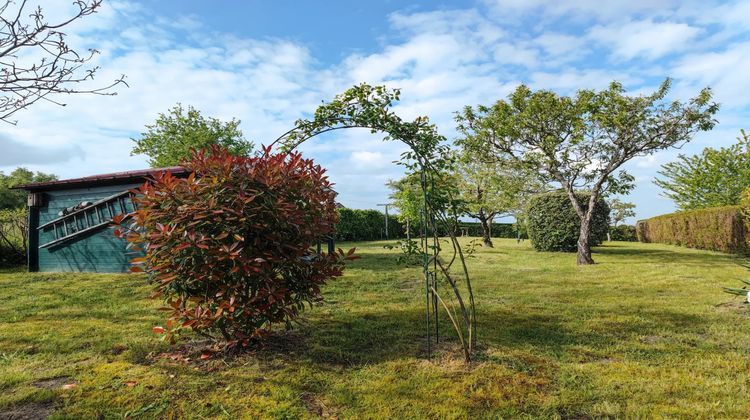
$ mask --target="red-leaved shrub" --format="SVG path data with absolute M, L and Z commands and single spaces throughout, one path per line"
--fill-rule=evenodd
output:
M 267 148 L 261 157 L 237 157 L 217 147 L 208 151 L 198 152 L 184 166 L 192 172 L 187 178 L 179 178 L 167 173 L 157 175 L 135 192 L 138 209 L 126 223 L 128 228 L 117 232 L 144 254 L 133 260 L 133 271 L 145 271 L 156 286 L 155 296 L 164 297 L 169 317 L 165 327 L 155 327 L 154 332 L 165 333 L 172 342 L 179 329 L 188 328 L 202 335 L 226 340 L 229 345 L 245 345 L 264 335 L 273 324 L 284 322 L 288 327 L 307 303 L 311 304 L 321 298 L 320 288 L 327 280 L 341 275 L 345 260 L 353 259 L 353 251 L 318 255 L 313 250 L 318 241 L 333 235 L 337 217 L 335 195 L 324 169 L 297 153 L 273 154 Z

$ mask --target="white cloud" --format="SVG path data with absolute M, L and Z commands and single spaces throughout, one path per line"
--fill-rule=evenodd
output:
M 612 48 L 612 55 L 618 59 L 630 60 L 635 58 L 653 60 L 668 54 L 680 51 L 686 48 L 689 42 L 699 34 L 700 30 L 685 23 L 663 22 L 656 22 L 648 18 L 647 20 L 611 24 L 606 26 L 594 26 L 589 33 L 589 37 L 592 41 L 601 43 Z
M 99 14 L 77 22 L 69 32 L 72 46 L 99 48 L 102 52 L 94 64 L 103 67 L 94 85 L 106 83 L 126 73 L 131 87 L 118 89 L 118 97 L 74 96 L 64 98 L 65 108 L 42 102 L 18 114 L 19 126 L 1 128 L 0 145 L 26 150 L 56 149 L 61 152 L 51 160 L 27 160 L 30 167 L 68 177 L 145 167 L 145 158 L 129 156 L 132 136 L 177 102 L 194 105 L 208 115 L 224 119 L 239 118 L 247 138 L 266 145 L 321 102 L 357 82 L 382 83 L 402 89 L 402 100 L 394 110 L 407 119 L 426 114 L 448 138 L 455 137 L 453 112 L 466 105 L 487 104 L 506 96 L 520 83 L 568 94 L 580 88 L 603 88 L 614 79 L 623 83 L 633 93 L 649 92 L 666 76 L 676 77 L 673 97 L 685 100 L 710 84 L 724 106 L 716 132 L 700 135 L 682 151 L 690 154 L 716 142 L 732 142 L 741 124 L 747 124 L 750 57 L 747 26 L 742 18 L 748 10 L 748 2 L 724 3 L 667 0 L 601 1 L 490 0 L 468 9 L 391 13 L 381 47 L 348 55 L 337 62 L 320 62 L 311 49 L 297 40 L 243 38 L 205 27 L 198 16 L 169 18 L 151 15 L 146 4 L 139 7 L 123 1 L 107 2 Z M 343 202 L 354 207 L 370 207 L 388 197 L 385 182 L 402 174 L 402 168 L 392 164 L 407 147 L 397 142 L 382 142 L 382 136 L 365 130 L 346 130 L 305 143 L 300 149 L 328 169 Z M 636 160 L 629 167 L 640 181 L 651 178 L 660 165 L 677 155 L 671 151 Z M 67 6 L 51 1 L 50 14 L 64 15 Z M 650 198 L 637 192 L 634 201 L 648 203 Z M 15 163 L 2 161 L 0 170 L 11 170 Z

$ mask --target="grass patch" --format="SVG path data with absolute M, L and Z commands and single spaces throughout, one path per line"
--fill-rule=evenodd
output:
M 37 407 L 59 418 L 123 417 L 212 418 L 261 417 L 300 418 L 324 416 L 363 417 L 745 417 L 750 407 L 747 397 L 750 378 L 750 312 L 738 300 L 721 292 L 721 285 L 733 284 L 747 273 L 733 256 L 662 245 L 612 242 L 596 249 L 596 266 L 576 267 L 574 254 L 536 253 L 526 244 L 497 239 L 495 249 L 481 249 L 469 262 L 477 294 L 480 353 L 471 365 L 462 364 L 450 327 L 443 316 L 441 336 L 445 338 L 432 362 L 424 359 L 423 293 L 419 269 L 396 265 L 398 251 L 382 248 L 386 241 L 356 244 L 363 259 L 353 262 L 346 275 L 323 288 L 327 302 L 306 312 L 304 325 L 292 332 L 278 335 L 266 349 L 228 360 L 199 364 L 157 355 L 170 351 L 149 330 L 161 321 L 157 302 L 146 299 L 149 289 L 142 276 L 0 272 L 0 415 Z M 58 381 L 76 384 L 68 389 L 38 386 Z

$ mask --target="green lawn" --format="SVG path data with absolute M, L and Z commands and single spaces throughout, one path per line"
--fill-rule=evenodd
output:
M 353 263 L 344 277 L 330 283 L 324 290 L 327 303 L 307 311 L 301 328 L 273 339 L 265 350 L 228 360 L 180 360 L 151 333 L 151 327 L 160 323 L 159 302 L 145 299 L 149 290 L 142 277 L 129 275 L 37 274 L 0 271 L 0 416 L 37 411 L 61 418 L 121 417 L 212 418 L 264 417 L 287 418 L 323 416 L 380 418 L 389 417 L 558 417 L 562 418 L 613 417 L 747 417 L 750 412 L 750 311 L 735 297 L 722 293 L 721 285 L 734 285 L 747 273 L 736 258 L 721 254 L 650 244 L 611 243 L 595 251 L 596 266 L 576 267 L 573 254 L 538 253 L 512 240 L 499 240 L 495 249 L 482 249 L 469 262 L 477 296 L 480 350 L 473 364 L 463 364 L 448 323 L 442 324 L 445 339 L 433 361 L 425 360 L 422 283 L 418 269 L 396 265 L 398 251 L 383 249 L 384 242 L 358 244 L 361 259 Z M 64 390 L 62 384 L 77 384 Z

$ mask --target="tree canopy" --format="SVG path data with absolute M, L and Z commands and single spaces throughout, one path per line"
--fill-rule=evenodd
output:
M 135 145 L 130 155 L 143 154 L 149 156 L 149 163 L 151 167 L 161 167 L 176 166 L 190 158 L 193 150 L 206 149 L 214 145 L 220 146 L 236 156 L 248 156 L 252 151 L 254 146 L 252 142 L 245 139 L 239 127 L 240 121 L 236 119 L 227 122 L 211 117 L 204 117 L 198 110 L 191 106 L 186 109 L 179 103 L 166 113 L 160 113 L 154 124 L 148 125 L 139 138 L 133 140 Z
M 636 206 L 632 203 L 628 202 L 624 202 L 616 198 L 609 201 L 610 215 L 610 220 L 613 226 L 617 227 L 620 223 L 624 222 L 627 218 L 634 217 L 636 214 L 634 210 Z
M 524 168 L 513 165 L 511 161 L 477 159 L 473 154 L 466 150 L 461 150 L 455 168 L 455 175 L 458 193 L 458 199 L 462 204 L 462 214 L 477 219 L 482 227 L 484 246 L 492 247 L 491 232 L 491 224 L 494 218 L 513 215 L 518 216 L 530 195 L 543 191 L 545 187 L 539 180 L 537 176 Z
M 42 182 L 56 180 L 57 176 L 53 174 L 48 174 L 40 172 L 35 173 L 23 167 L 18 167 L 7 175 L 0 171 L 0 209 L 13 209 L 26 207 L 26 192 L 22 190 L 15 190 L 9 189 L 15 186 L 35 182 Z
M 736 144 L 718 149 L 710 148 L 704 149 L 702 153 L 691 156 L 680 154 L 676 161 L 665 164 L 659 172 L 662 178 L 655 179 L 654 183 L 664 190 L 663 195 L 673 200 L 680 210 L 685 210 L 739 204 L 744 190 L 750 186 L 750 137 L 743 130 Z
M 537 171 L 544 180 L 558 183 L 566 192 L 576 213 L 582 221 L 578 247 L 578 264 L 593 264 L 589 242 L 592 212 L 598 197 L 608 193 L 625 193 L 632 189 L 634 177 L 619 168 L 625 163 L 634 158 L 681 145 L 690 140 L 695 132 L 710 130 L 716 123 L 713 117 L 719 106 L 712 101 L 711 91 L 707 88 L 685 103 L 665 100 L 671 84 L 667 78 L 653 94 L 640 96 L 628 96 L 620 83 L 612 82 L 607 89 L 599 91 L 583 89 L 570 96 L 562 96 L 547 90 L 534 91 L 522 84 L 504 100 L 499 100 L 493 106 L 466 107 L 457 117 L 464 144 L 475 150 L 477 158 L 509 159 L 522 166 Z M 574 197 L 576 190 L 588 190 L 591 194 L 588 203 L 580 204 Z

